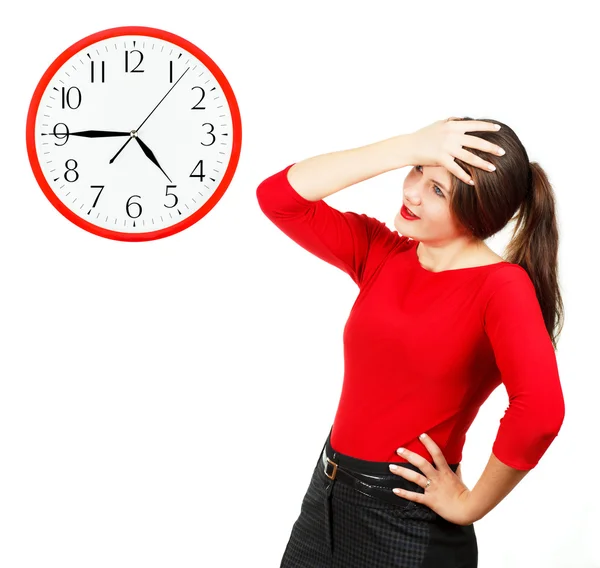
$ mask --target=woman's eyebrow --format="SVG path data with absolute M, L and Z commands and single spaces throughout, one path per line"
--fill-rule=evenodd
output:
M 432 178 L 433 183 L 437 184 L 440 188 L 444 189 L 447 193 L 450 193 L 450 191 L 441 183 L 440 182 L 433 179 Z
M 443 184 L 436 180 L 433 179 L 429 180 L 436 184 L 445 191 L 449 194 L 451 193 L 444 184 Z

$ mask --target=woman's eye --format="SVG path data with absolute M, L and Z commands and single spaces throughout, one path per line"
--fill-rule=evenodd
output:
M 445 197 L 442 190 L 438 187 L 438 186 L 434 185 L 433 186 L 434 193 L 439 196 L 444 197 Z M 414 167 L 420 172 L 419 168 L 423 167 L 418 165 Z M 439 193 L 437 193 L 436 192 L 436 190 L 439 190 Z

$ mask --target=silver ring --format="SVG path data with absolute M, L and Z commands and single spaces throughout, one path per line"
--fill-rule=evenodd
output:
M 427 482 L 424 489 L 426 489 L 430 486 L 431 482 L 431 480 L 429 479 L 427 479 Z

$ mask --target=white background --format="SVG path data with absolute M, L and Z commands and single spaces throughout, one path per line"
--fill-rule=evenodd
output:
M 2 265 L 0 387 L 0 565 L 4 568 L 278 566 L 317 458 L 335 415 L 343 377 L 342 330 L 358 289 L 346 273 L 307 253 L 272 225 L 258 207 L 255 190 L 262 180 L 292 163 L 317 154 L 359 146 L 416 129 L 450 116 L 498 119 L 514 128 L 529 153 L 547 172 L 556 193 L 560 234 L 559 275 L 567 319 L 556 352 L 567 407 L 563 429 L 537 467 L 476 526 L 481 568 L 600 568 L 597 534 L 600 503 L 597 410 L 599 389 L 596 227 L 599 207 L 598 158 L 597 23 L 585 2 L 365 2 L 211 2 L 127 3 L 110 0 L 94 5 L 58 0 L 45 3 L 19 3 L 1 25 L 3 198 L 0 219 Z M 124 243 L 91 235 L 65 219 L 44 196 L 31 171 L 25 145 L 25 119 L 34 88 L 52 61 L 73 43 L 99 30 L 126 25 L 157 27 L 182 36 L 204 50 L 222 69 L 235 91 L 242 116 L 243 138 L 239 168 L 226 194 L 208 215 L 181 234 L 148 243 Z M 407 168 L 364 181 L 326 199 L 331 206 L 373 215 L 393 228 Z M 469 432 L 463 456 L 463 479 L 472 488 L 485 466 L 508 397 L 502 386 L 486 402 Z M 501 255 L 510 237 L 509 226 L 488 242 Z

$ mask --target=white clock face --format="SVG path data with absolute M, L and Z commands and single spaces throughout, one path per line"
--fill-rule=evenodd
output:
M 198 213 L 204 205 L 204 214 L 218 199 L 209 206 L 205 205 L 223 181 L 234 152 L 235 114 L 229 104 L 233 96 L 197 56 L 171 41 L 144 35 L 119 35 L 94 42 L 78 50 L 53 72 L 40 98 L 34 125 L 35 151 L 41 172 L 53 194 L 70 213 L 98 228 L 97 234 L 113 237 L 110 232 L 132 235 L 153 234 L 152 239 L 175 232 L 174 227 L 186 228 L 202 216 Z M 234 173 L 230 170 L 225 187 Z

